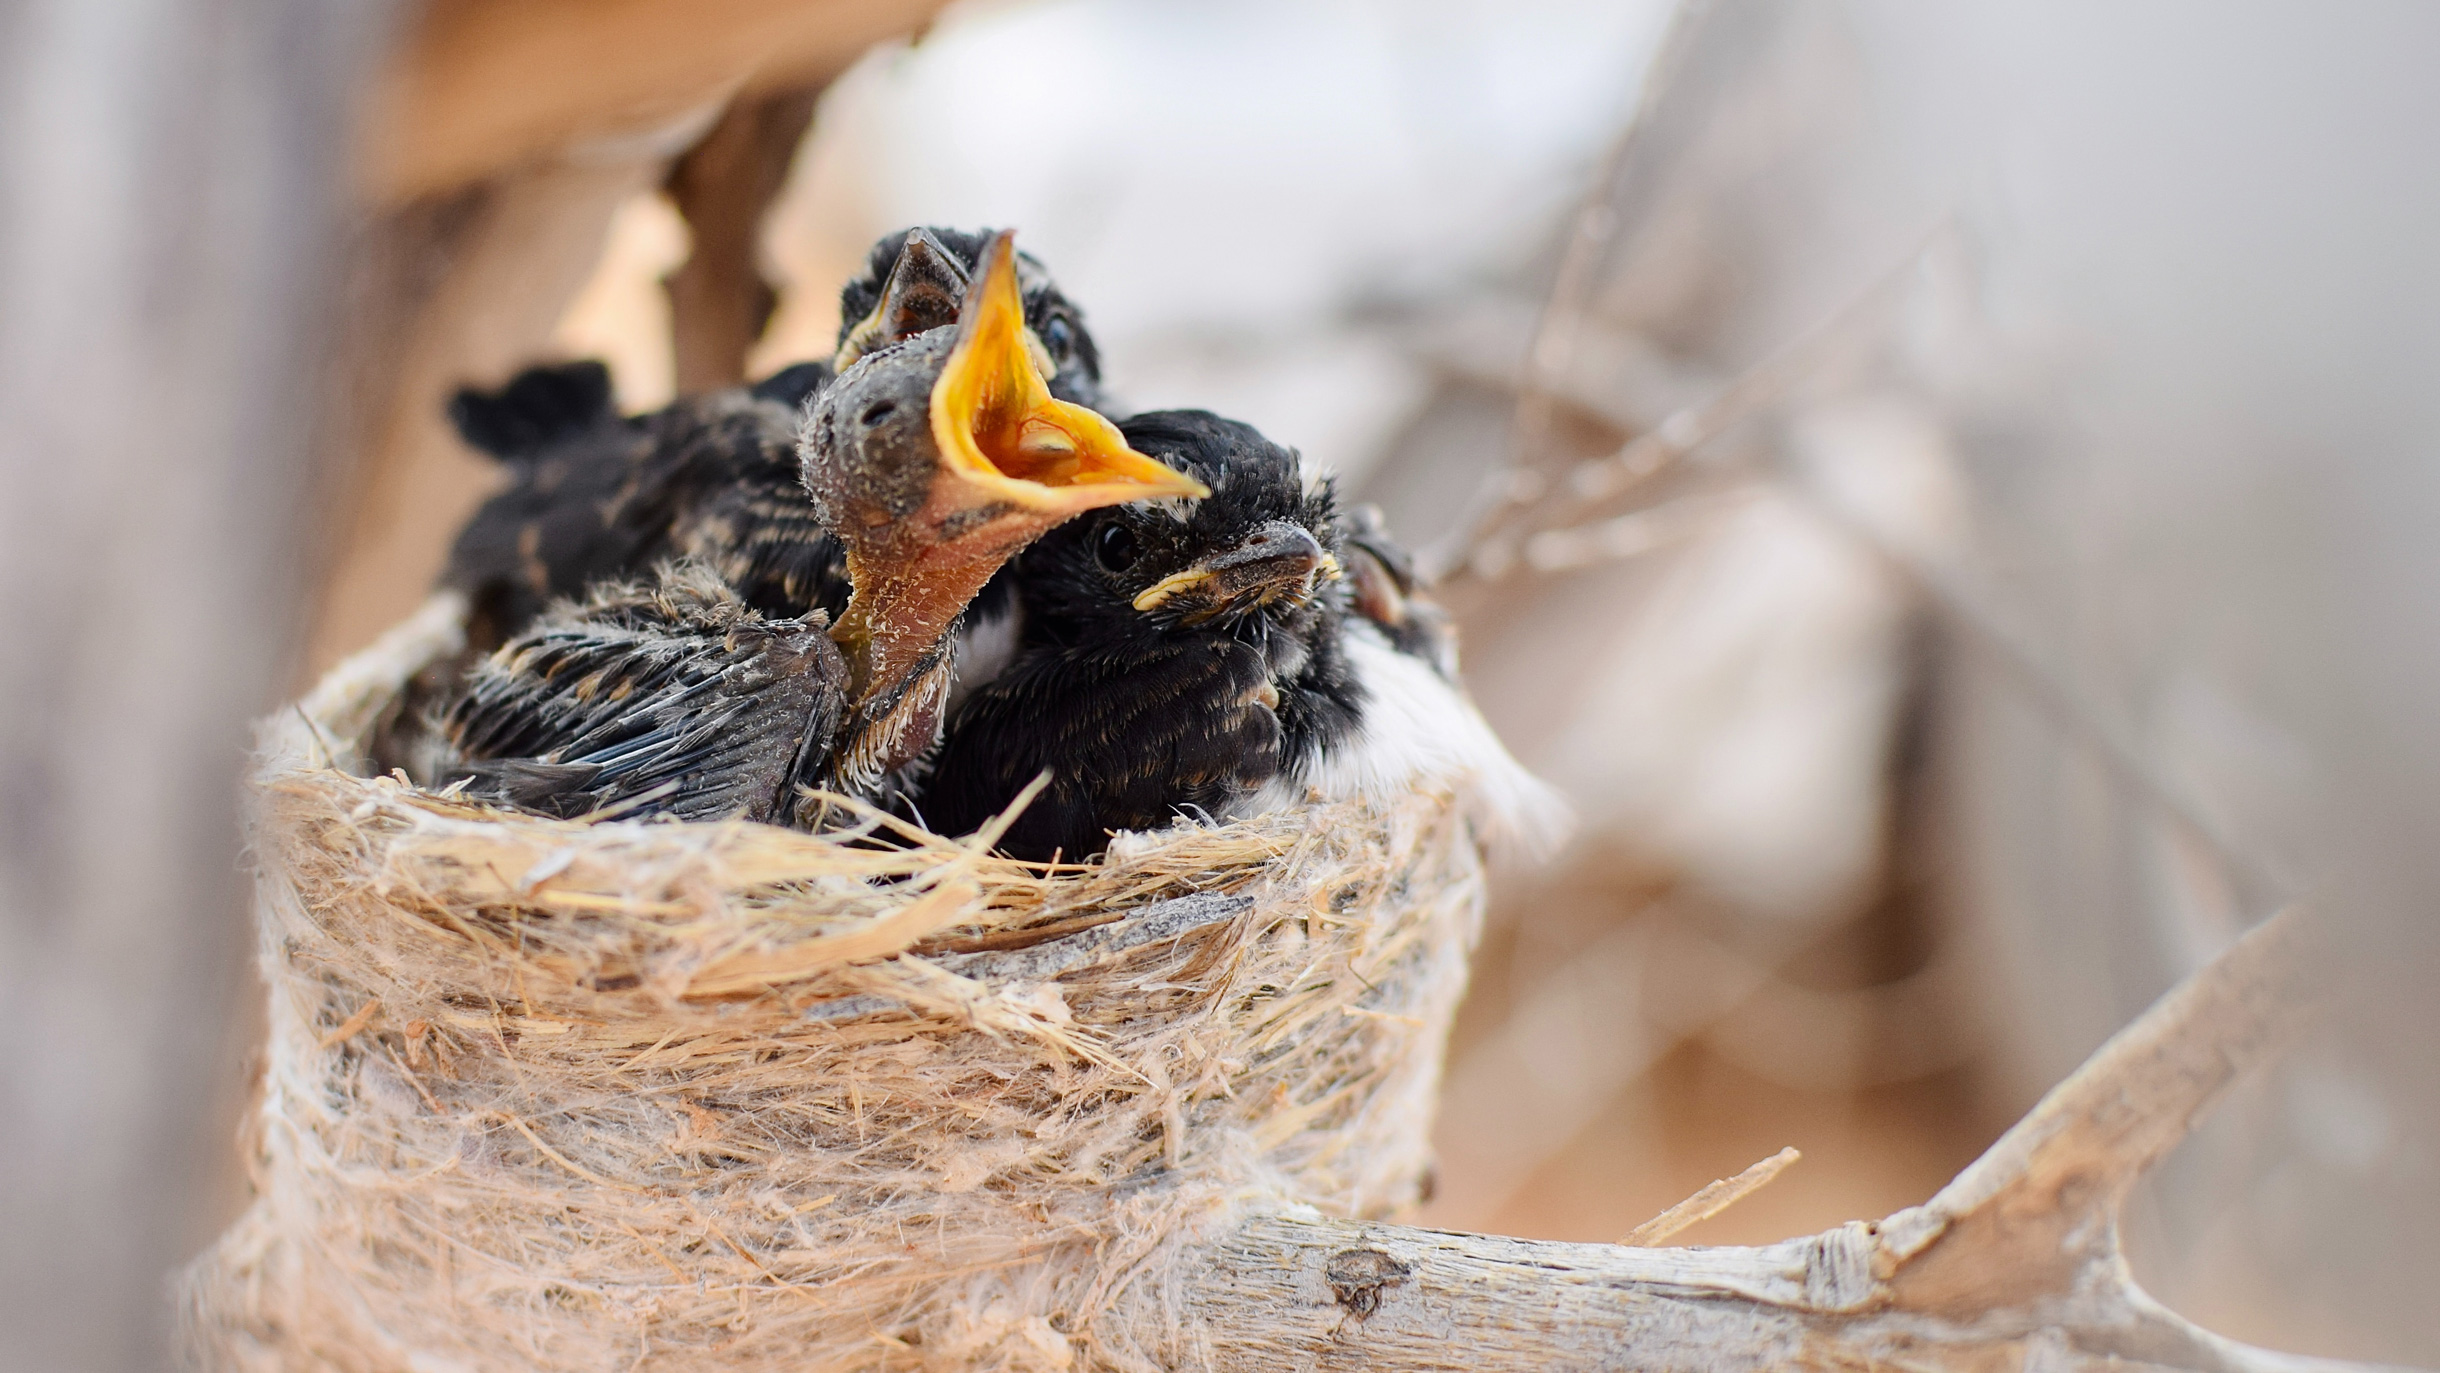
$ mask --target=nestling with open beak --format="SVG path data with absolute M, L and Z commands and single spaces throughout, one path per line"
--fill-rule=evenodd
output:
M 977 829 L 1045 769 L 1051 782 L 1001 839 L 1002 850 L 1027 860 L 1084 859 L 1102 851 L 1113 832 L 1159 828 L 1180 817 L 1222 821 L 1321 795 L 1390 797 L 1427 783 L 1472 784 L 1505 825 L 1542 795 L 1441 668 L 1444 642 L 1429 631 L 1420 598 L 1390 605 L 1396 574 L 1374 547 L 1349 547 L 1330 485 L 1306 483 L 1296 455 L 1248 426 L 1195 410 L 1141 414 L 1120 425 L 1130 444 L 1206 481 L 1214 494 L 1200 503 L 1156 502 L 1104 511 L 1055 530 L 1013 564 L 1012 651 L 955 706 L 939 753 L 917 800 L 923 821 L 947 834 Z M 1417 651 L 1401 651 L 1390 626 L 1350 607 L 1357 589 Z M 1390 548 L 1375 522 L 1364 525 L 1369 544 Z
M 905 230 L 879 239 L 869 251 L 862 271 L 843 285 L 840 298 L 841 329 L 832 367 L 841 371 L 865 352 L 920 331 L 952 323 L 969 281 L 996 233 L 991 230 L 963 231 L 935 226 Z M 1026 252 L 1018 253 L 1017 272 L 1030 348 L 1054 398 L 1097 408 L 1102 401 L 1099 351 L 1084 323 L 1081 309 L 1065 295 L 1040 262 Z
M 461 390 L 452 402 L 451 415 L 467 443 L 500 459 L 511 480 L 466 523 L 442 580 L 471 598 L 470 642 L 487 649 L 520 632 L 553 598 L 582 595 L 596 583 L 636 578 L 667 558 L 695 558 L 707 563 L 747 605 L 769 618 L 843 612 L 848 589 L 839 549 L 812 518 L 801 488 L 795 444 L 802 406 L 856 360 L 922 333 L 955 325 L 977 259 L 992 236 L 912 228 L 876 243 L 865 271 L 843 288 L 840 345 L 832 360 L 799 364 L 757 384 L 682 399 L 659 411 L 629 419 L 615 413 L 607 370 L 591 361 L 528 368 L 497 391 Z M 1025 314 L 1024 345 L 1056 398 L 1090 404 L 1098 394 L 1098 358 L 1080 315 L 1034 259 L 1019 253 L 1016 268 Z
M 1127 501 L 1203 496 L 1203 484 L 1129 448 L 1115 427 L 1094 412 L 1053 398 L 1026 338 L 1012 242 L 1004 233 L 987 245 L 981 279 L 964 301 L 954 330 L 930 331 L 862 356 L 810 403 L 801 439 L 802 503 L 838 544 L 853 593 L 835 622 L 765 618 L 703 569 L 665 568 L 658 585 L 612 590 L 553 614 L 479 663 L 436 723 L 450 752 L 428 771 L 437 785 L 467 779 L 469 792 L 561 816 L 605 810 L 804 823 L 803 787 L 880 797 L 934 744 L 951 674 L 949 635 L 965 605 L 1003 563 L 1047 530 L 1079 513 Z

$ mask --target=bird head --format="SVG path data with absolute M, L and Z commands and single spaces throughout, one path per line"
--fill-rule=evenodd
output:
M 1200 502 L 1161 501 L 1107 510 L 1063 528 L 1027 557 L 1024 570 L 1028 611 L 1073 624 L 1078 638 L 1121 643 L 1186 630 L 1257 638 L 1263 630 L 1294 627 L 1313 616 L 1323 589 L 1340 575 L 1341 537 L 1329 485 L 1306 486 L 1296 453 L 1271 442 L 1250 426 L 1196 410 L 1139 414 L 1120 427 L 1131 445 L 1203 480 L 1213 493 Z
M 1459 679 L 1457 627 L 1447 611 L 1432 599 L 1417 572 L 1413 558 L 1389 533 L 1383 512 L 1372 504 L 1361 504 L 1346 513 L 1344 562 L 1350 609 L 1376 626 L 1394 647 L 1433 666 L 1445 680 Z
M 1117 427 L 1090 409 L 1054 398 L 1028 340 L 1012 237 L 1003 231 L 982 248 L 979 277 L 963 298 L 954 329 L 927 331 L 862 356 L 814 401 L 799 439 L 802 476 L 820 518 L 844 549 L 853 592 L 834 632 L 848 658 L 859 694 L 882 689 L 921 669 L 972 597 L 1008 558 L 1053 527 L 1085 511 L 1145 499 L 1202 497 L 1205 483 L 1131 449 Z
M 841 336 L 831 366 L 841 373 L 864 355 L 924 332 L 955 324 L 970 281 L 997 234 L 920 227 L 885 236 L 871 248 L 864 268 L 841 289 Z M 1062 293 L 1039 262 L 1028 254 L 1018 253 L 1015 262 L 1026 344 L 1054 397 L 1089 406 L 1099 401 L 1100 375 L 1097 347 L 1083 323 L 1081 311 Z

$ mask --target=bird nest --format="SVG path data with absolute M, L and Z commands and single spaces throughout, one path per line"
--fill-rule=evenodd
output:
M 1478 852 L 1450 796 L 1419 795 L 1393 807 L 1321 805 L 1126 840 L 1100 863 L 1048 872 L 989 856 L 985 845 L 907 832 L 809 835 L 749 824 L 536 820 L 365 775 L 359 744 L 416 670 L 458 646 L 458 605 L 441 598 L 267 725 L 252 818 L 270 1035 L 246 1146 L 257 1200 L 186 1276 L 189 1342 L 207 1367 L 358 1370 L 1147 1367 L 1171 1253 L 1246 1203 L 1290 1198 L 1335 1215 L 1376 1217 L 1413 1203 L 1426 1181 L 1432 1096 L 1482 902 Z

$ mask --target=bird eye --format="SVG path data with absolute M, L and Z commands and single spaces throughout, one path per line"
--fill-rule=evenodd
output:
M 1105 570 L 1115 573 L 1124 572 L 1136 562 L 1138 555 L 1137 541 L 1132 531 L 1124 525 L 1114 523 L 1105 526 L 1096 537 L 1094 547 L 1096 560 Z
M 877 403 L 868 408 L 861 417 L 861 423 L 868 428 L 879 426 L 893 414 L 897 408 L 895 402 L 886 400 Z
M 1064 317 L 1053 317 L 1042 332 L 1042 338 L 1046 348 L 1062 358 L 1071 352 L 1073 344 L 1072 328 Z

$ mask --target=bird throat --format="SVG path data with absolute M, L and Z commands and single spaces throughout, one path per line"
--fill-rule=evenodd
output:
M 962 549 L 953 543 L 932 545 L 911 557 L 867 557 L 851 547 L 846 556 L 853 593 L 832 634 L 849 666 L 850 699 L 860 707 L 899 692 L 909 678 L 939 661 L 941 647 L 956 619 L 1007 557 L 998 549 Z
M 832 634 L 848 667 L 850 705 L 845 732 L 831 759 L 829 784 L 850 794 L 876 794 L 886 788 L 888 777 L 920 759 L 938 738 L 954 668 L 947 637 L 959 614 L 1006 559 L 1006 548 L 961 549 L 955 540 L 915 550 L 846 550 L 854 591 Z

